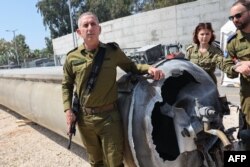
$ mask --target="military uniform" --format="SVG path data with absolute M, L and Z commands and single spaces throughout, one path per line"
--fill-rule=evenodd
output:
M 136 65 L 125 55 L 117 45 L 113 44 L 112 45 L 100 43 L 98 48 L 92 52 L 85 49 L 84 44 L 68 53 L 63 69 L 64 73 L 64 77 L 62 82 L 63 102 L 65 111 L 71 108 L 72 98 L 74 86 L 75 84 L 76 91 L 79 97 L 82 110 L 78 117 L 78 126 L 83 143 L 85 146 L 88 153 L 91 166 L 100 166 L 115 167 L 124 166 L 122 165 L 123 157 L 123 130 L 121 117 L 115 104 L 118 97 L 116 78 L 116 68 L 118 66 L 126 72 L 131 72 L 139 74 L 146 74 L 150 65 Z M 93 59 L 97 53 L 100 47 L 104 47 L 106 51 L 101 69 L 97 78 L 94 88 L 88 96 L 84 93 L 88 76 L 91 70 Z M 86 113 L 89 109 L 92 111 L 104 110 L 102 112 L 92 113 Z M 108 110 L 107 106 L 112 106 Z
M 215 44 L 211 44 L 207 50 L 207 52 L 202 54 L 203 53 L 199 52 L 199 48 L 197 44 L 193 44 L 188 47 L 187 46 L 186 54 L 186 58 L 192 62 L 193 63 L 198 65 L 199 66 L 208 73 L 216 84 L 217 84 L 217 80 L 215 75 L 214 73 L 217 66 L 220 69 L 222 69 L 223 65 L 223 53 L 219 47 L 215 46 Z
M 234 71 L 233 67 L 237 61 L 250 61 L 250 34 L 245 34 L 241 31 L 237 29 L 237 32 L 228 39 L 227 46 L 227 54 L 224 63 L 224 70 L 229 78 L 234 78 L 238 77 L 238 73 Z M 240 85 L 241 83 L 240 90 L 240 94 L 241 106 L 242 110 L 246 116 L 246 120 L 249 126 L 250 124 L 250 76 L 246 76 L 241 74 L 240 77 Z

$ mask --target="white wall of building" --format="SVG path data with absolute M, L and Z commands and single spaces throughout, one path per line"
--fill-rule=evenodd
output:
M 211 22 L 215 31 L 217 37 L 216 40 L 220 41 L 220 28 L 227 22 L 230 8 L 235 1 L 236 0 L 197 0 L 197 1 L 159 9 L 151 11 L 140 13 L 134 15 L 121 18 L 102 23 L 101 22 L 102 32 L 100 38 L 101 42 L 109 42 L 114 41 L 118 43 L 121 48 L 133 48 L 151 44 L 160 44 L 158 43 L 167 44 L 177 42 L 181 43 L 185 46 L 192 42 L 192 33 L 196 26 L 200 22 Z M 73 48 L 73 41 L 72 34 L 69 34 L 52 40 L 55 55 L 60 55 L 65 54 Z M 78 44 L 82 44 L 82 40 L 76 35 Z

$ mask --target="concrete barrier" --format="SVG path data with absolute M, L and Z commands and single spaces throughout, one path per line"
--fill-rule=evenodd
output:
M 62 67 L 44 67 L 40 68 L 14 69 L 4 70 L 0 70 L 0 104 L 4 105 L 14 111 L 38 124 L 51 130 L 62 136 L 67 137 L 66 132 L 67 129 L 66 124 L 65 115 L 63 111 L 62 94 L 61 90 L 62 72 Z M 73 141 L 78 144 L 82 145 L 78 131 L 75 137 L 73 137 Z

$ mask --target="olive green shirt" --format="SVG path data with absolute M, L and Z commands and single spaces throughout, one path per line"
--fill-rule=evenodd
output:
M 62 83 L 62 91 L 63 97 L 64 111 L 71 108 L 74 85 L 77 93 L 79 97 L 81 105 L 87 107 L 96 107 L 101 106 L 112 103 L 116 101 L 118 96 L 116 78 L 117 71 L 116 70 L 117 66 L 124 70 L 126 72 L 130 72 L 140 74 L 146 74 L 150 66 L 146 64 L 136 64 L 131 61 L 124 53 L 119 47 L 115 48 L 108 44 L 100 43 L 98 49 L 91 51 L 86 50 L 83 45 L 69 52 L 67 55 L 65 63 L 63 67 L 63 71 L 64 75 Z M 106 49 L 106 51 L 102 65 L 96 80 L 94 88 L 88 96 L 84 95 L 87 79 L 91 70 L 93 59 L 101 46 Z M 83 103 L 83 98 L 85 100 Z
M 223 53 L 220 48 L 219 48 L 213 44 L 209 45 L 209 46 L 206 53 L 201 53 L 197 44 L 193 44 L 188 47 L 187 46 L 186 54 L 186 58 L 192 62 L 193 63 L 199 66 L 208 73 L 215 83 L 217 83 L 216 77 L 214 73 L 216 68 L 217 67 L 222 70 L 223 64 Z
M 230 78 L 234 78 L 238 77 L 238 73 L 233 70 L 233 65 L 234 67 L 235 63 L 233 60 L 233 59 L 237 59 L 237 61 L 250 61 L 250 34 L 246 34 L 242 32 L 239 30 L 237 30 L 235 34 L 230 38 L 229 39 L 227 45 L 227 53 L 226 57 L 224 61 L 224 70 L 228 77 Z M 241 87 L 241 91 L 246 91 L 250 93 L 250 76 L 240 75 Z

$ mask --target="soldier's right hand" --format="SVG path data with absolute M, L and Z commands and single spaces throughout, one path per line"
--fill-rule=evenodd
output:
M 76 120 L 76 116 L 75 115 L 71 109 L 68 109 L 66 112 L 66 120 L 68 127 L 68 133 L 70 130 L 70 125 Z
M 153 75 L 153 79 L 155 80 L 158 80 L 163 79 L 165 75 L 163 71 L 159 69 L 152 66 L 150 66 L 148 70 L 148 75 L 149 73 L 152 77 Z
M 235 71 L 247 76 L 249 76 L 250 72 L 250 62 L 248 61 L 242 61 L 238 64 L 240 65 L 236 65 L 237 67 L 236 66 Z

